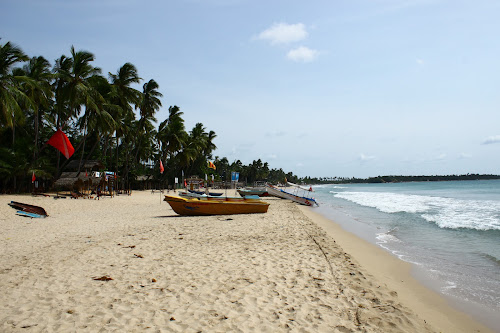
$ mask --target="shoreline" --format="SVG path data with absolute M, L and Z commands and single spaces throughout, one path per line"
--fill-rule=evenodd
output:
M 0 196 L 0 251 L 0 289 L 3 295 L 0 305 L 0 327 L 3 332 L 80 331 L 92 332 L 102 329 L 121 331 L 165 330 L 174 332 L 221 331 L 260 332 L 329 332 L 333 331 L 354 332 L 490 332 L 458 312 L 450 312 L 442 299 L 430 297 L 432 303 L 418 302 L 418 296 L 406 293 L 414 287 L 426 295 L 431 292 L 417 284 L 409 284 L 409 267 L 400 272 L 401 262 L 393 267 L 390 260 L 370 261 L 376 250 L 340 230 L 330 229 L 333 223 L 289 201 L 276 198 L 265 198 L 271 204 L 266 214 L 195 217 L 181 217 L 174 213 L 159 193 L 136 191 L 131 194 L 97 200 L 4 195 Z M 18 216 L 7 204 L 11 200 L 42 206 L 50 216 L 45 219 L 29 219 Z
M 443 332 L 493 332 L 492 329 L 479 322 L 474 318 L 451 305 L 446 297 L 429 288 L 415 278 L 412 273 L 412 265 L 396 257 L 382 248 L 346 230 L 339 224 L 307 207 L 300 207 L 301 211 L 312 219 L 332 237 L 336 240 L 343 249 L 352 256 L 378 280 L 397 292 L 402 303 L 412 309 L 434 327 Z

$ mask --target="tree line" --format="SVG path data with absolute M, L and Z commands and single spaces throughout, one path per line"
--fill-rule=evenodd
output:
M 207 129 L 202 123 L 198 123 L 190 130 L 186 129 L 182 112 L 177 105 L 168 107 L 168 117 L 158 123 L 155 116 L 162 106 L 158 82 L 153 79 L 145 80 L 140 77 L 137 68 L 131 63 L 125 63 L 114 72 L 103 75 L 102 69 L 94 66 L 95 57 L 93 53 L 71 47 L 69 55 L 62 55 L 52 64 L 42 56 L 29 57 L 17 46 L 9 42 L 0 45 L 0 192 L 30 192 L 32 174 L 50 184 L 59 177 L 70 160 L 79 160 L 81 165 L 90 160 L 98 160 L 110 171 L 117 172 L 119 189 L 137 187 L 137 178 L 142 175 L 171 185 L 175 177 L 191 175 L 215 174 L 217 180 L 227 180 L 231 171 L 240 172 L 240 179 L 251 183 L 258 180 L 281 182 L 286 178 L 297 181 L 297 177 L 280 169 L 270 169 L 268 163 L 263 163 L 260 159 L 247 165 L 238 160 L 231 163 L 224 157 L 214 157 L 216 132 Z M 45 144 L 58 127 L 68 136 L 75 149 L 74 155 L 68 161 L 56 150 Z M 216 171 L 209 169 L 206 163 L 210 160 L 215 162 Z M 165 172 L 160 175 L 159 166 L 160 160 L 164 162 Z
M 361 183 L 388 183 L 411 182 L 445 181 L 477 180 L 489 180 L 500 179 L 500 175 L 484 174 L 470 174 L 455 175 L 424 175 L 414 176 L 392 175 L 363 178 L 328 177 L 313 178 L 307 177 L 303 178 L 299 181 L 309 184 L 338 184 Z

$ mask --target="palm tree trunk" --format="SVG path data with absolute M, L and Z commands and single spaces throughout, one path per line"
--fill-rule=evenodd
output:
M 33 156 L 33 163 L 37 160 L 38 154 L 38 145 L 39 127 L 39 114 L 37 111 L 35 114 L 35 142 Z
M 103 156 L 104 160 L 103 162 L 105 163 L 106 167 L 109 167 L 108 162 L 107 164 L 108 160 L 107 152 L 108 148 L 109 137 L 110 136 L 106 135 L 104 145 L 102 156 Z
M 83 140 L 83 146 L 81 155 L 78 168 L 77 174 L 76 176 L 78 177 L 80 173 L 82 165 L 83 156 L 84 156 L 85 147 L 86 139 L 88 134 L 87 129 L 87 119 L 85 122 L 84 128 L 84 132 L 85 134 Z
M 116 157 L 115 172 L 117 176 L 118 174 L 118 169 L 119 153 L 119 146 L 118 135 L 117 132 L 115 136 L 116 140 Z M 124 189 L 122 184 L 122 190 Z

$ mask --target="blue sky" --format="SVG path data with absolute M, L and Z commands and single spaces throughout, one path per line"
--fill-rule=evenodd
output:
M 168 1 L 110 0 L 0 0 L 0 30 L 1 44 L 11 40 L 30 56 L 42 55 L 52 62 L 63 54 L 69 55 L 71 46 L 96 54 L 95 65 L 102 68 L 103 74 L 114 73 L 126 62 L 133 62 L 143 80 L 156 79 L 163 94 L 163 109 L 156 115 L 159 121 L 166 119 L 169 105 L 178 105 L 183 112 L 188 130 L 198 122 L 217 133 L 215 154 L 232 160 L 239 159 L 246 165 L 259 157 L 273 168 L 282 168 L 298 175 L 360 177 L 394 174 L 500 173 L 500 2 L 493 0 L 352 0 L 348 1 L 248 0 L 190 0 Z

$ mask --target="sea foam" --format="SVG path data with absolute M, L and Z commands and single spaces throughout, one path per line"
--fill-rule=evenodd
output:
M 469 200 L 419 195 L 384 192 L 341 192 L 334 193 L 335 197 L 345 199 L 360 205 L 375 208 L 380 211 L 386 213 L 405 213 L 416 214 L 429 222 L 434 223 L 441 228 L 457 229 L 462 228 L 481 230 L 500 230 L 500 204 L 498 201 L 480 200 Z

